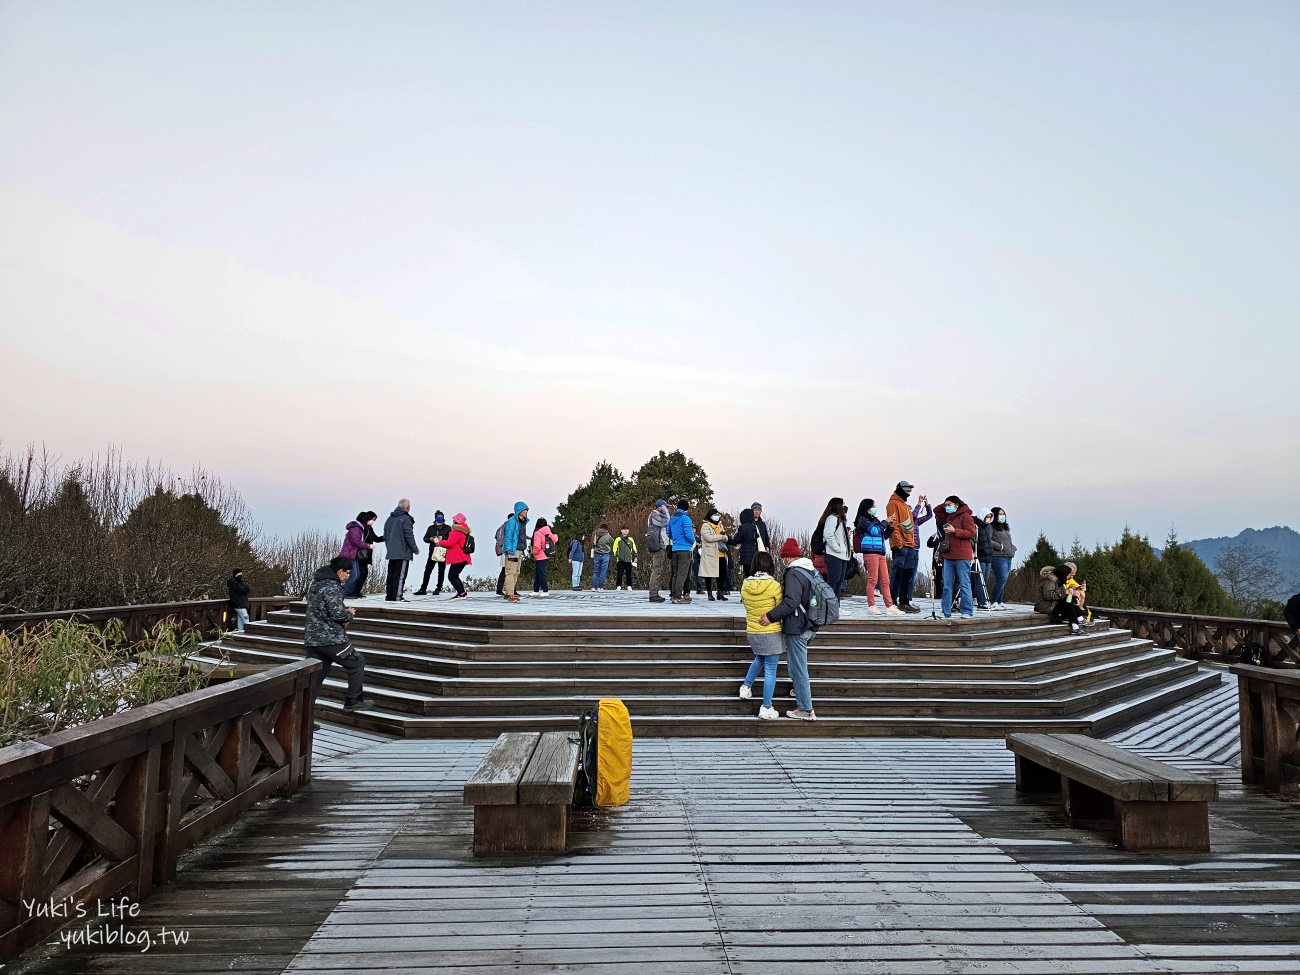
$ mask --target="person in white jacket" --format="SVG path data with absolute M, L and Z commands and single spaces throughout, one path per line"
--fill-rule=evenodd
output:
M 815 535 L 820 541 L 827 572 L 827 581 L 832 591 L 838 596 L 845 578 L 849 561 L 852 557 L 851 543 L 847 520 L 848 510 L 843 498 L 835 497 L 830 499 L 818 523 Z

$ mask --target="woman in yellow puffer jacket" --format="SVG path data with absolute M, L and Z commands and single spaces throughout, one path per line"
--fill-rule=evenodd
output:
M 764 698 L 758 714 L 759 718 L 766 720 L 779 718 L 779 713 L 772 705 L 778 659 L 785 648 L 780 622 L 763 625 L 760 621 L 783 600 L 782 584 L 774 578 L 775 565 L 770 554 L 761 551 L 753 560 L 753 570 L 741 587 L 741 598 L 746 614 L 746 634 L 754 658 L 739 689 L 739 696 L 743 701 L 752 699 L 752 686 L 761 670 L 764 677 Z

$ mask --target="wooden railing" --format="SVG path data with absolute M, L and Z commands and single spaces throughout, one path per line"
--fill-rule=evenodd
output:
M 1230 668 L 1238 678 L 1242 772 L 1243 781 L 1294 796 L 1300 792 L 1300 672 L 1245 665 L 1237 665 Z
M 302 661 L 122 713 L 39 739 L 0 749 L 0 963 L 41 940 L 76 915 L 76 906 L 126 893 L 137 900 L 174 876 L 179 855 L 265 797 L 293 792 L 309 782 L 316 661 Z
M 1091 607 L 1094 614 L 1107 616 L 1117 627 L 1131 630 L 1137 637 L 1151 640 L 1158 646 L 1176 649 L 1179 655 L 1194 660 L 1203 659 L 1235 664 L 1239 659 L 1241 645 L 1248 640 L 1259 643 L 1266 651 L 1266 659 L 1297 664 L 1295 652 L 1289 648 L 1292 632 L 1284 622 L 1249 619 L 1223 618 L 1097 607 Z
M 121 619 L 124 625 L 127 640 L 134 643 L 142 639 L 146 632 L 162 619 L 173 617 L 206 633 L 233 625 L 233 617 L 226 599 L 211 599 L 168 603 L 94 608 L 64 611 L 0 615 L 0 630 L 13 630 L 52 620 L 75 619 L 101 626 L 111 619 Z M 270 611 L 288 606 L 295 601 L 297 597 L 252 597 L 249 607 L 251 621 L 264 620 Z

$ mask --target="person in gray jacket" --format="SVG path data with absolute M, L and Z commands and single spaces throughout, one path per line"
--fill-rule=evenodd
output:
M 813 707 L 808 665 L 808 646 L 817 631 L 807 620 L 813 577 L 818 573 L 812 561 L 804 556 L 797 540 L 787 537 L 778 554 L 787 567 L 782 580 L 783 590 L 783 601 L 758 620 L 763 627 L 780 621 L 787 655 L 787 669 L 794 687 L 796 709 L 787 711 L 787 716 L 794 719 L 813 721 L 816 717 Z
M 405 601 L 404 586 L 411 559 L 420 553 L 414 535 L 414 519 L 410 513 L 411 502 L 407 499 L 401 499 L 386 521 L 384 533 L 388 563 L 386 601 Z
M 666 601 L 659 593 L 663 573 L 668 554 L 668 525 L 670 519 L 667 500 L 658 499 L 647 519 L 646 550 L 650 558 L 650 565 L 648 585 L 650 602 L 662 603 Z
M 1012 562 L 1016 554 L 1016 547 L 1013 542 L 1005 510 L 998 506 L 991 508 L 992 520 L 990 528 L 990 556 L 992 575 L 990 602 L 994 609 L 1007 609 L 1003 601 L 1005 588 L 1011 569 Z
M 370 702 L 363 699 L 364 658 L 348 642 L 344 627 L 354 616 L 355 610 L 344 605 L 343 585 L 351 574 L 352 560 L 339 555 L 315 572 L 306 594 L 306 620 L 304 630 L 305 656 L 323 662 L 315 677 L 317 694 L 335 662 L 342 666 L 348 678 L 348 687 L 343 709 L 350 712 L 368 706 Z

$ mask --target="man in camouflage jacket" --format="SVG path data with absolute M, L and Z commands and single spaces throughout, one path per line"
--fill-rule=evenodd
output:
M 307 605 L 304 638 L 306 656 L 321 661 L 323 666 L 316 676 L 317 695 L 335 662 L 342 666 L 348 679 L 348 688 L 344 703 L 344 711 L 353 711 L 370 705 L 362 697 L 363 689 L 364 657 L 348 644 L 344 625 L 352 619 L 355 610 L 345 606 L 342 585 L 350 575 L 351 559 L 337 557 L 315 572 L 306 594 Z

